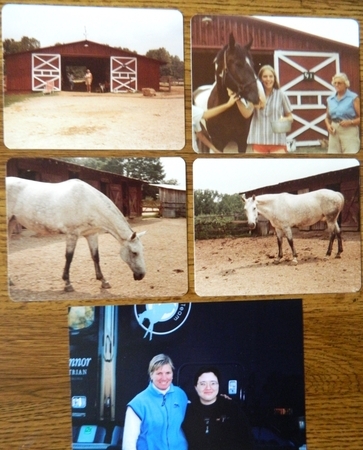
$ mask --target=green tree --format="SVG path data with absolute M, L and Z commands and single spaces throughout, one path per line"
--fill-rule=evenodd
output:
M 184 80 L 184 62 L 177 56 L 172 56 L 171 59 L 171 65 L 170 63 L 171 71 L 171 76 L 179 80 Z
M 174 77 L 178 79 L 184 79 L 184 62 L 180 60 L 179 56 L 172 56 L 163 46 L 162 48 L 149 50 L 146 54 L 147 57 L 155 59 L 159 61 L 165 62 L 166 64 L 160 67 L 160 76 L 170 76 Z
M 162 164 L 159 158 L 125 158 L 124 175 L 130 177 L 139 179 L 145 181 L 149 183 L 161 183 L 165 178 L 165 172 Z
M 202 215 L 215 215 L 231 216 L 236 213 L 243 214 L 244 210 L 244 205 L 240 198 L 239 194 L 221 194 L 216 190 L 196 190 L 194 193 L 194 200 L 195 216 Z
M 5 39 L 3 42 L 4 55 L 9 54 L 17 53 L 31 50 L 35 49 L 40 48 L 40 41 L 34 38 L 30 38 L 26 36 L 23 36 L 20 41 L 16 41 L 13 39 Z
M 225 194 L 221 195 L 220 200 L 217 206 L 217 213 L 223 215 L 232 215 L 236 213 L 242 214 L 244 211 L 244 206 L 243 202 L 242 202 L 239 194 Z
M 220 194 L 216 191 L 207 189 L 205 190 L 194 190 L 194 212 L 195 216 L 202 215 L 206 215 L 217 214 L 218 206 L 218 202 L 220 198 Z

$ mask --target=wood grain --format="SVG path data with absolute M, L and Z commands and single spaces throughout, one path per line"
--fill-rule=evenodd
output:
M 80 156 L 71 151 L 8 151 L 3 143 L 3 130 L 1 119 L 0 210 L 2 219 L 0 223 L 0 449 L 60 450 L 71 449 L 70 385 L 68 371 L 68 353 L 67 302 L 15 303 L 9 299 L 7 291 L 6 261 L 7 257 L 4 180 L 6 162 L 12 156 Z M 357 450 L 363 448 L 363 350 L 363 296 L 361 292 L 343 295 L 315 295 L 303 296 L 306 394 L 307 435 L 309 450 Z M 359 0 L 326 0 L 322 2 L 311 0 L 255 0 L 251 2 L 233 0 L 222 2 L 213 0 L 201 1 L 184 0 L 186 2 L 159 0 L 152 3 L 153 8 L 178 8 L 184 15 L 186 77 L 186 127 L 187 145 L 181 152 L 171 152 L 163 151 L 162 156 L 182 156 L 187 163 L 188 195 L 188 254 L 190 287 L 188 293 L 182 298 L 183 302 L 200 301 L 194 292 L 192 188 L 192 165 L 197 156 L 191 148 L 190 78 L 190 20 L 197 13 L 241 15 L 254 14 L 355 18 L 363 26 L 363 3 Z M 150 2 L 136 0 L 127 2 L 111 1 L 74 1 L 71 5 L 150 7 Z M 143 156 L 156 157 L 155 152 L 144 151 L 140 152 L 123 152 L 124 156 Z M 209 299 L 215 301 L 247 299 L 243 297 Z M 118 152 L 103 152 L 101 156 L 120 156 Z M 94 152 L 82 152 L 82 156 L 99 156 Z M 363 74 L 363 58 L 361 54 L 360 61 L 361 81 Z M 52 4 L 64 5 L 64 1 L 52 1 Z M 170 301 L 175 299 L 153 299 L 153 301 Z M 357 156 L 362 162 L 362 154 Z

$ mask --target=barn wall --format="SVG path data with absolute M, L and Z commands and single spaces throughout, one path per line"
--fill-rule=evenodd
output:
M 7 58 L 5 67 L 6 71 L 6 75 L 7 91 L 21 92 L 28 91 L 32 91 L 31 64 L 31 53 L 14 55 L 10 58 Z
M 155 91 L 159 91 L 160 71 L 160 67 L 159 63 L 150 60 L 148 61 L 144 59 L 139 59 L 137 63 L 138 65 L 138 90 L 140 91 L 144 88 L 151 88 L 155 90 Z
M 35 51 L 9 55 L 6 58 L 7 91 L 10 92 L 32 91 L 32 70 L 31 63 L 32 53 L 51 54 L 61 54 L 62 75 L 65 80 L 65 65 L 71 63 L 89 66 L 94 75 L 94 88 L 100 81 L 104 81 L 104 75 L 98 75 L 98 68 L 101 67 L 101 71 L 109 74 L 110 66 L 110 56 L 116 56 L 137 57 L 137 72 L 138 90 L 147 87 L 159 90 L 160 70 L 161 62 L 147 57 L 89 41 L 83 41 L 74 43 L 37 49 Z
M 96 170 L 54 159 L 40 158 L 13 158 L 8 161 L 7 168 L 7 176 L 15 176 L 23 178 L 46 182 L 59 182 L 73 178 L 77 178 L 88 183 L 109 197 L 126 217 L 140 217 L 142 214 L 142 182 L 106 172 Z
M 165 188 L 159 187 L 159 196 L 161 207 L 161 212 L 163 217 L 186 217 L 186 191 L 176 190 Z

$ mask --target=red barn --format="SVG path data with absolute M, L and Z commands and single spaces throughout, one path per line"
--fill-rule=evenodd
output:
M 144 56 L 86 40 L 83 41 L 49 47 L 13 54 L 5 55 L 5 62 L 7 85 L 7 92 L 43 91 L 47 82 L 52 83 L 56 92 L 68 88 L 68 72 L 72 71 L 72 67 L 78 67 L 83 66 L 89 69 L 93 75 L 93 86 L 98 87 L 100 83 L 109 82 L 110 92 L 121 92 L 141 90 L 145 88 L 152 88 L 159 91 L 160 66 L 166 63 Z
M 214 80 L 214 67 L 213 60 L 218 50 L 228 43 L 229 35 L 232 31 L 237 42 L 244 46 L 252 39 L 252 52 L 256 73 L 265 63 L 273 66 L 277 73 L 281 87 L 288 96 L 293 107 L 294 121 L 292 130 L 287 138 L 291 140 L 295 139 L 298 146 L 317 145 L 321 139 L 328 137 L 324 121 L 326 108 L 326 98 L 336 91 L 331 84 L 332 76 L 338 72 L 345 72 L 350 80 L 352 91 L 359 93 L 359 48 L 323 38 L 252 17 L 242 16 L 217 16 L 199 15 L 192 18 L 192 76 L 193 90 L 204 84 L 212 84 Z

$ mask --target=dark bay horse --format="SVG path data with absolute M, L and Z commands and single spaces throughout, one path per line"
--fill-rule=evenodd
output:
M 260 94 L 263 90 L 253 68 L 253 64 L 250 49 L 252 45 L 252 39 L 247 45 L 242 46 L 236 42 L 232 32 L 229 37 L 229 42 L 218 52 L 214 61 L 215 65 L 215 83 L 211 86 L 203 86 L 197 89 L 194 94 L 194 103 L 204 109 L 209 109 L 227 102 L 229 98 L 227 88 L 234 92 L 241 98 L 249 101 L 256 105 L 259 101 Z M 239 153 L 245 153 L 247 145 L 247 140 L 250 124 L 250 118 L 246 119 L 242 116 L 238 109 L 237 105 L 234 105 L 224 112 L 208 120 L 206 124 L 207 130 L 212 142 L 218 150 L 222 151 L 231 140 L 237 143 Z

